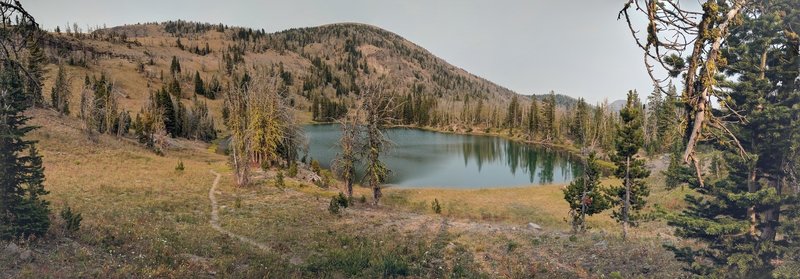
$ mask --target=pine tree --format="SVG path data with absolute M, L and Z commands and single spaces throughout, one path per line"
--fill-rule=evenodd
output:
M 678 125 L 680 124 L 678 120 L 681 114 L 679 113 L 680 103 L 676 87 L 670 83 L 667 90 L 661 107 L 656 116 L 657 118 L 657 126 L 656 131 L 657 137 L 660 141 L 662 147 L 671 147 L 680 140 L 680 133 L 683 129 Z
M 601 189 L 599 184 L 600 174 L 600 169 L 597 161 L 596 154 L 592 151 L 584 162 L 584 172 L 583 176 L 573 181 L 563 190 L 564 194 L 564 199 L 569 203 L 570 209 L 571 225 L 575 233 L 585 231 L 587 228 L 585 220 L 586 216 L 590 216 L 601 212 L 611 207 L 610 199 L 607 194 Z
M 42 89 L 42 83 L 44 72 L 43 68 L 46 62 L 46 58 L 44 53 L 38 42 L 34 39 L 30 39 L 27 44 L 28 54 L 27 73 L 28 77 L 26 80 L 27 91 L 31 96 L 30 100 L 35 107 L 43 107 L 45 104 Z
M 542 133 L 545 137 L 546 140 L 552 141 L 558 138 L 557 132 L 558 128 L 556 121 L 556 103 L 555 94 L 552 90 L 546 98 L 544 104 L 544 115 L 542 125 L 543 130 Z
M 626 105 L 620 112 L 621 122 L 617 132 L 615 141 L 616 153 L 611 157 L 617 167 L 615 175 L 623 180 L 623 184 L 609 189 L 611 195 L 615 197 L 615 204 L 619 208 L 612 213 L 612 217 L 618 222 L 622 224 L 623 238 L 627 237 L 628 227 L 637 225 L 638 213 L 645 205 L 645 199 L 649 194 L 649 189 L 642 179 L 648 177 L 650 173 L 645 166 L 645 161 L 637 156 L 639 149 L 643 146 L 642 115 L 641 106 L 638 95 L 635 91 L 629 91 Z
M 49 227 L 49 203 L 40 197 L 47 194 L 43 187 L 44 175 L 41 158 L 35 148 L 36 141 L 25 140 L 26 134 L 37 128 L 26 124 L 29 118 L 22 113 L 33 105 L 32 94 L 24 90 L 32 88 L 23 84 L 41 84 L 40 80 L 29 81 L 23 80 L 18 57 L 11 57 L 5 56 L 0 58 L 0 174 L 0 229 L 0 239 L 8 240 L 14 238 L 33 235 L 42 236 Z M 13 33 L 3 27 L 3 33 L 7 35 Z M 27 156 L 19 154 L 26 150 L 30 151 Z M 13 40 L 13 38 L 5 37 L 1 40 Z M 37 77 L 31 74 L 28 79 Z
M 528 114 L 528 119 L 527 123 L 528 123 L 527 131 L 531 139 L 535 139 L 537 136 L 540 124 L 540 114 L 538 106 L 538 102 L 534 96 L 531 101 L 531 103 Z
M 62 115 L 70 115 L 69 106 L 71 93 L 70 92 L 70 86 L 69 81 L 66 76 L 66 72 L 63 65 L 59 65 L 58 72 L 51 93 L 52 106 Z
M 513 135 L 514 128 L 515 128 L 517 123 L 517 119 L 519 116 L 519 107 L 518 96 L 514 95 L 511 100 L 509 104 L 505 121 L 505 125 L 509 130 L 509 135 Z
M 194 78 L 194 90 L 195 94 L 203 96 L 206 96 L 206 91 L 203 80 L 202 79 L 198 71 L 196 71 Z
M 171 74 L 174 76 L 181 73 L 181 66 L 176 56 L 173 56 L 171 61 L 170 70 Z
M 165 88 L 163 88 L 157 92 L 156 97 L 157 99 L 156 104 L 159 109 L 162 113 L 161 118 L 163 121 L 166 132 L 170 134 L 174 137 L 178 135 L 179 128 L 177 122 L 175 108 L 174 104 L 170 95 Z
M 181 87 L 180 83 L 176 77 L 173 77 L 169 84 L 168 90 L 170 94 L 176 98 L 176 100 L 180 100 L 182 97 Z
M 571 127 L 571 133 L 575 141 L 579 145 L 585 145 L 587 138 L 587 128 L 589 119 L 588 118 L 589 111 L 588 105 L 583 98 L 579 98 L 578 102 L 576 106 L 574 117 Z
M 651 154 L 663 151 L 664 143 L 663 136 L 662 138 L 663 133 L 660 133 L 659 128 L 664 126 L 658 123 L 661 119 L 660 115 L 664 109 L 664 103 L 660 88 L 656 86 L 649 97 L 647 98 L 648 102 L 646 107 L 647 109 L 643 114 L 646 119 L 643 126 L 645 130 L 644 134 L 645 146 L 645 150 L 650 154 Z
M 729 129 L 739 144 L 718 140 L 713 146 L 724 155 L 720 168 L 724 172 L 702 177 L 709 182 L 702 185 L 697 181 L 688 181 L 696 194 L 686 196 L 688 207 L 681 214 L 670 217 L 669 224 L 676 227 L 676 235 L 698 241 L 703 245 L 673 248 L 677 258 L 688 263 L 688 270 L 697 275 L 709 277 L 767 278 L 771 277 L 788 278 L 796 277 L 800 264 L 800 215 L 797 174 L 800 155 L 800 121 L 797 114 L 800 103 L 800 85 L 798 81 L 798 35 L 795 30 L 800 24 L 796 19 L 800 11 L 800 0 L 785 0 L 772 3 L 756 2 L 752 9 L 742 14 L 741 25 L 733 29 L 722 52 L 727 63 L 721 70 L 727 77 L 719 83 L 726 97 L 721 99 L 724 108 L 731 108 L 736 114 L 722 108 Z M 738 115 L 747 120 L 742 122 Z

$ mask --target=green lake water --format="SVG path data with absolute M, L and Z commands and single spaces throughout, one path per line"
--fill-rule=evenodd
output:
M 449 134 L 408 128 L 392 128 L 384 132 L 393 143 L 386 156 L 385 162 L 392 171 L 388 184 L 394 187 L 409 188 L 462 188 L 466 189 L 512 187 L 561 183 L 567 183 L 582 173 L 582 164 L 564 152 L 546 148 L 519 143 L 496 137 Z M 340 133 L 338 125 L 306 125 L 304 129 L 309 142 L 309 157 L 318 160 L 323 167 L 329 168 L 338 151 L 337 144 Z

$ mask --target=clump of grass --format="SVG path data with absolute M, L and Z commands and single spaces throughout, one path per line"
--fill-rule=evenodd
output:
M 298 167 L 296 162 L 294 161 L 293 160 L 290 164 L 288 171 L 288 176 L 294 178 L 297 176 L 298 172 Z
M 275 186 L 279 188 L 283 188 L 285 187 L 284 176 L 282 171 L 278 171 L 276 176 L 275 179 Z
M 311 169 L 314 173 L 319 174 L 320 174 L 321 169 L 319 161 L 312 159 L 310 165 L 311 165 Z
M 337 197 L 332 197 L 330 202 L 329 204 L 328 211 L 333 215 L 337 215 L 340 213 L 340 209 Z
M 363 204 L 364 202 L 365 204 L 367 200 L 365 196 L 365 195 L 362 194 L 359 199 L 359 202 Z
M 329 206 L 328 211 L 332 214 L 337 215 L 339 214 L 341 209 L 346 208 L 348 207 L 350 203 L 347 197 L 341 192 L 336 196 L 332 197 Z
M 339 206 L 343 208 L 347 208 L 349 205 L 350 204 L 349 201 L 345 195 L 341 192 L 339 192 L 338 196 L 335 197 Z
M 72 210 L 70 206 L 65 206 L 60 213 L 61 218 L 65 221 L 65 228 L 67 232 L 77 232 L 80 228 L 81 222 L 83 218 L 82 217 L 81 213 L 77 213 Z
M 434 200 L 431 205 L 434 212 L 434 213 L 439 214 L 441 214 L 442 210 L 442 208 L 438 200 L 439 199 L 434 199 Z
M 180 161 L 179 162 L 175 168 L 176 171 L 178 172 L 182 172 L 186 169 L 185 168 L 183 161 L 182 160 Z

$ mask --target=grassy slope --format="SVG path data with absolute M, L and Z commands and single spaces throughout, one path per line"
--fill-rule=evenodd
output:
M 52 111 L 34 111 L 33 124 L 44 126 L 30 136 L 40 141 L 46 167 L 48 198 L 55 213 L 67 204 L 84 215 L 82 229 L 76 234 L 64 233 L 62 223 L 54 213 L 52 230 L 44 240 L 26 244 L 35 252 L 32 260 L 20 261 L 15 258 L 0 256 L 1 277 L 142 277 L 230 276 L 235 277 L 378 277 L 389 274 L 423 277 L 509 277 L 538 276 L 562 278 L 608 276 L 614 271 L 626 276 L 673 278 L 681 273 L 669 254 L 660 249 L 661 240 L 653 237 L 636 238 L 628 244 L 622 244 L 617 236 L 600 231 L 572 241 L 562 231 L 566 225 L 559 221 L 565 213 L 558 186 L 533 187 L 501 190 L 458 191 L 422 190 L 389 190 L 385 201 L 389 206 L 375 208 L 362 204 L 346 210 L 338 218 L 327 213 L 327 203 L 335 192 L 290 179 L 286 188 L 275 188 L 270 179 L 262 179 L 252 188 L 234 188 L 224 157 L 210 153 L 204 144 L 179 140 L 162 158 L 127 141 L 103 136 L 96 143 L 88 140 L 75 119 L 58 117 Z M 270 246 L 270 251 L 262 251 L 216 232 L 210 226 L 208 192 L 214 177 L 209 170 L 220 171 L 223 175 L 218 194 L 222 227 Z M 428 212 L 429 199 L 441 196 L 445 210 L 442 216 Z M 523 223 L 531 220 L 546 226 L 542 232 L 525 229 Z M 607 216 L 591 219 L 599 228 L 611 228 Z M 175 171 L 175 167 L 181 159 L 187 168 L 182 172 Z M 358 189 L 359 194 L 368 194 L 365 189 Z

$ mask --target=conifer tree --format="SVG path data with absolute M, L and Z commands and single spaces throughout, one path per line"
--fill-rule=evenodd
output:
M 176 56 L 173 56 L 171 61 L 170 70 L 171 74 L 174 76 L 181 73 L 181 66 Z
M 60 114 L 65 115 L 69 115 L 70 111 L 69 110 L 70 95 L 71 97 L 69 80 L 66 76 L 66 72 L 63 65 L 59 65 L 58 72 L 53 87 L 51 91 L 51 100 L 52 105 Z
M 41 80 L 32 80 L 38 76 L 23 74 L 21 59 L 15 52 L 1 52 L 0 57 L 0 239 L 7 240 L 22 237 L 43 235 L 49 227 L 49 203 L 40 197 L 48 193 L 44 189 L 44 171 L 41 158 L 35 147 L 36 142 L 26 139 L 26 134 L 37 128 L 26 124 L 29 119 L 23 112 L 33 105 L 32 94 L 26 91 L 32 88 L 29 84 L 41 84 Z M 35 36 L 39 35 L 38 27 L 33 18 L 20 5 L 18 1 L 14 3 L 3 3 L 0 11 L 3 15 L 21 18 L 19 25 L 14 26 L 3 24 L 0 28 L 2 45 L 12 47 L 22 47 L 19 42 L 35 42 Z M 22 155 L 26 150 L 28 155 Z
M 563 191 L 565 200 L 569 203 L 570 209 L 571 224 L 574 233 L 580 232 L 584 232 L 587 228 L 585 220 L 586 216 L 590 216 L 601 212 L 611 207 L 610 199 L 607 194 L 601 189 L 599 184 L 600 174 L 600 169 L 597 161 L 596 154 L 592 151 L 584 162 L 584 175 L 570 183 Z
M 682 127 L 679 127 L 680 123 L 679 118 L 681 114 L 679 111 L 680 102 L 676 87 L 671 82 L 668 86 L 661 106 L 656 115 L 657 121 L 656 133 L 662 147 L 673 147 L 676 143 L 680 141 Z
M 509 104 L 505 121 L 505 125 L 509 130 L 509 135 L 513 135 L 514 128 L 517 124 L 517 120 L 519 117 L 520 112 L 519 105 L 518 96 L 514 95 L 511 100 Z
M 203 80 L 202 79 L 198 71 L 196 71 L 194 78 L 194 90 L 195 94 L 203 96 L 206 96 L 206 91 Z
M 622 180 L 623 184 L 609 189 L 611 195 L 615 197 L 615 205 L 617 209 L 612 213 L 612 217 L 618 222 L 622 224 L 623 238 L 627 237 L 629 227 L 637 225 L 638 213 L 645 205 L 645 199 L 649 194 L 649 190 L 643 179 L 649 176 L 649 171 L 645 166 L 645 161 L 637 156 L 639 149 L 643 146 L 642 115 L 641 106 L 638 95 L 635 91 L 629 91 L 626 105 L 619 113 L 621 120 L 616 136 L 615 143 L 616 151 L 612 158 L 617 168 L 615 175 Z
M 724 155 L 720 168 L 723 174 L 715 173 L 702 177 L 709 182 L 701 185 L 698 181 L 688 181 L 696 194 L 686 196 L 688 207 L 681 214 L 670 217 L 669 224 L 675 227 L 677 235 L 699 241 L 702 245 L 673 248 L 677 258 L 687 263 L 688 270 L 698 276 L 751 278 L 764 277 L 789 278 L 796 277 L 800 264 L 800 228 L 798 224 L 800 215 L 797 174 L 800 145 L 800 122 L 797 114 L 800 103 L 800 84 L 797 79 L 800 43 L 797 31 L 800 24 L 796 17 L 800 14 L 800 0 L 783 0 L 772 2 L 757 1 L 743 11 L 740 25 L 731 30 L 728 44 L 721 50 L 727 63 L 721 70 L 726 76 L 719 84 L 725 94 L 722 100 L 724 120 L 738 143 L 719 140 L 712 145 Z
M 660 152 L 664 150 L 663 145 L 664 142 L 660 132 L 659 128 L 664 126 L 659 124 L 660 119 L 660 115 L 664 109 L 664 103 L 660 88 L 656 86 L 652 92 L 647 98 L 646 111 L 642 114 L 645 116 L 644 131 L 645 150 L 650 154 Z
M 579 145 L 585 145 L 587 138 L 587 131 L 589 110 L 588 105 L 583 98 L 579 98 L 575 111 L 574 118 L 572 122 L 571 129 L 571 133 L 575 141 Z
M 533 139 L 537 136 L 540 124 L 540 114 L 538 106 L 538 102 L 535 97 L 532 97 L 530 108 L 528 112 L 527 131 L 530 138 Z
M 542 125 L 542 133 L 545 137 L 545 139 L 550 141 L 554 140 L 558 137 L 557 132 L 558 129 L 556 121 L 556 103 L 555 94 L 552 90 L 546 98 L 544 104 L 544 115 Z
M 28 77 L 26 80 L 27 91 L 31 96 L 30 100 L 35 107 L 43 107 L 45 104 L 42 89 L 42 83 L 44 72 L 43 68 L 46 62 L 46 57 L 38 41 L 32 37 L 27 42 L 28 55 L 27 72 Z
M 171 95 L 175 97 L 178 102 L 182 97 L 181 86 L 179 81 L 178 81 L 177 77 L 173 77 L 169 84 L 168 90 Z

